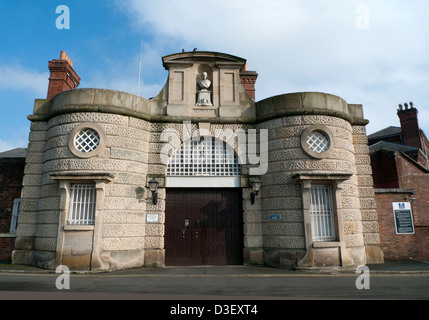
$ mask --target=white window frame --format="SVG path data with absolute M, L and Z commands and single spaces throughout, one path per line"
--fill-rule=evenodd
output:
M 301 184 L 302 188 L 302 194 L 305 236 L 305 244 L 306 252 L 304 256 L 298 263 L 299 266 L 308 266 L 312 267 L 314 264 L 314 251 L 320 249 L 338 247 L 340 252 L 341 266 L 349 265 L 353 264 L 353 260 L 349 256 L 347 252 L 345 243 L 342 217 L 341 194 L 343 182 L 350 179 L 353 174 L 349 173 L 334 173 L 299 173 L 294 175 L 293 179 Z M 321 239 L 317 240 L 313 239 L 313 228 L 311 214 L 311 188 L 318 185 L 328 185 L 332 187 L 332 204 L 333 222 L 335 226 L 335 238 L 327 239 Z
M 314 159 L 323 159 L 331 157 L 334 151 L 334 137 L 332 133 L 328 127 L 324 125 L 313 125 L 305 129 L 301 136 L 301 146 L 305 153 L 309 156 Z M 313 133 L 317 133 L 317 132 L 323 135 L 327 140 L 327 144 L 325 148 L 320 149 L 314 148 L 311 142 Z
M 60 199 L 59 218 L 57 238 L 56 257 L 56 264 L 63 264 L 64 247 L 64 243 L 67 233 L 76 233 L 88 231 L 93 231 L 93 239 L 91 259 L 91 266 L 95 268 L 104 269 L 108 268 L 101 256 L 102 236 L 102 228 L 103 230 L 102 217 L 104 208 L 105 194 L 105 184 L 113 181 L 115 177 L 113 173 L 99 172 L 59 172 L 50 174 L 52 179 L 59 182 Z M 72 225 L 66 223 L 69 216 L 72 184 L 92 184 L 95 186 L 94 223 L 91 225 Z
M 55 180 L 59 181 L 59 185 L 61 198 L 61 204 L 60 208 L 61 212 L 60 227 L 64 227 L 64 230 L 87 229 L 93 229 L 97 223 L 99 210 L 104 207 L 105 190 L 105 184 L 114 181 L 114 175 L 110 173 L 76 172 L 68 172 L 66 173 L 51 173 L 51 178 Z M 94 185 L 94 191 L 95 201 L 92 201 L 94 205 L 94 222 L 91 224 L 69 224 L 68 222 L 73 212 L 73 193 L 72 189 L 73 185 Z
M 80 152 L 84 152 L 88 153 L 94 151 L 99 145 L 100 141 L 100 137 L 97 131 L 91 128 L 83 128 L 73 137 L 74 147 Z
M 105 150 L 105 146 L 107 138 L 103 128 L 99 125 L 95 123 L 90 122 L 86 122 L 78 125 L 72 130 L 70 134 L 68 143 L 70 151 L 77 157 L 86 159 L 89 158 L 94 157 L 98 155 Z M 98 135 L 98 142 L 96 147 L 91 150 L 87 152 L 80 150 L 76 147 L 75 140 L 78 135 L 82 132 L 88 129 L 95 131 Z
M 67 221 L 67 225 L 94 225 L 95 221 L 96 192 L 95 184 L 93 183 L 73 183 L 70 187 L 70 197 L 68 214 Z
M 319 154 L 327 151 L 330 147 L 330 141 L 328 136 L 323 132 L 318 130 L 315 130 L 310 132 L 310 133 L 307 137 L 307 144 L 310 150 Z

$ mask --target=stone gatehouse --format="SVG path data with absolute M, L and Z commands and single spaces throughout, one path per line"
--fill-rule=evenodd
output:
M 34 113 L 29 116 L 31 127 L 13 263 L 34 265 L 50 269 L 62 264 L 77 270 L 116 270 L 140 266 L 260 264 L 284 268 L 349 266 L 384 262 L 380 244 L 371 170 L 362 105 L 349 104 L 341 98 L 330 94 L 314 92 L 284 94 L 255 102 L 253 89 L 258 73 L 247 70 L 246 60 L 229 54 L 195 51 L 174 54 L 161 58 L 168 75 L 165 86 L 156 97 L 149 99 L 123 92 L 98 89 L 77 89 L 79 80 L 67 57 L 59 60 L 69 76 L 62 80 L 51 75 L 52 81 L 72 81 L 67 90 L 57 93 L 50 91 L 51 98 L 35 100 Z

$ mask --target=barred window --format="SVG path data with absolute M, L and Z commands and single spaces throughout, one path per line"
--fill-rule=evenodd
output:
M 95 184 L 72 184 L 70 194 L 70 201 L 69 214 L 67 224 L 72 225 L 93 225 L 95 217 Z
M 167 171 L 167 176 L 237 176 L 241 175 L 241 167 L 238 161 L 238 157 L 232 148 L 223 141 L 212 138 L 206 138 L 199 141 L 190 140 L 186 141 L 183 145 L 174 152 L 170 159 Z
M 336 240 L 336 236 L 334 218 L 334 209 L 333 202 L 332 189 L 331 185 L 315 185 L 311 186 L 310 209 L 312 232 L 312 236 L 314 241 L 329 241 Z

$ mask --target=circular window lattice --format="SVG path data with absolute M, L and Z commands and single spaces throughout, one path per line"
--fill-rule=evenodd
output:
M 98 132 L 93 129 L 89 128 L 85 128 L 85 129 L 80 130 L 77 134 L 74 139 L 74 145 L 75 147 L 78 151 L 87 153 L 93 151 L 97 148 L 100 143 L 100 137 L 98 133 Z
M 320 131 L 313 131 L 308 135 L 307 139 L 307 143 L 310 150 L 319 154 L 325 152 L 329 149 L 330 145 L 330 141 L 328 136 L 324 133 Z

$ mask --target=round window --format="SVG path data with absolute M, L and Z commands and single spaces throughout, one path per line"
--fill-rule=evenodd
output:
M 97 148 L 100 142 L 100 137 L 98 133 L 98 132 L 93 129 L 89 128 L 84 128 L 77 133 L 74 139 L 74 145 L 77 150 L 81 152 L 85 152 L 85 153 L 93 151 Z
M 329 138 L 324 132 L 320 131 L 312 131 L 307 137 L 307 142 L 309 149 L 319 154 L 325 152 L 329 149 L 330 146 L 330 142 Z
M 329 157 L 333 151 L 333 144 L 334 138 L 330 130 L 326 126 L 322 125 L 314 125 L 307 128 L 303 133 L 301 137 L 301 146 L 307 155 L 313 158 L 317 159 L 321 159 Z
M 74 128 L 71 133 L 69 137 L 69 147 L 71 152 L 78 157 L 83 158 L 89 158 L 97 155 L 104 150 L 106 138 L 105 134 L 102 128 L 98 125 L 94 123 L 83 123 Z

